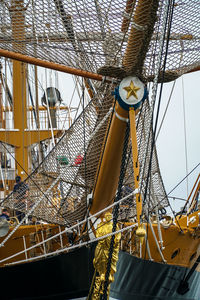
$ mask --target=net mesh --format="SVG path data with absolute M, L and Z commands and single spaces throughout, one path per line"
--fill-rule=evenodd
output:
M 0 48 L 33 57 L 67 66 L 78 68 L 96 73 L 101 67 L 119 67 L 128 72 L 141 74 L 146 80 L 151 80 L 153 73 L 153 68 L 158 58 L 158 54 L 156 50 L 160 37 L 160 24 L 164 24 L 163 9 L 168 1 L 150 0 L 139 1 L 135 0 L 99 1 L 64 1 L 60 0 L 48 1 L 29 1 L 15 0 L 9 1 L 3 0 L 0 4 L 0 17 L 1 21 L 0 34 Z M 199 56 L 200 12 L 200 4 L 198 0 L 180 0 L 175 2 L 168 51 L 168 57 L 166 67 L 166 80 L 170 80 L 199 66 L 200 60 Z M 110 70 L 106 69 L 103 73 L 114 75 Z M 166 41 L 162 52 L 164 53 L 166 46 Z
M 68 66 L 74 67 L 93 72 L 121 78 L 129 74 L 135 74 L 147 81 L 155 79 L 155 67 L 159 62 L 159 43 L 161 39 L 161 33 L 165 25 L 164 12 L 167 7 L 165 1 L 152 0 L 134 1 L 67 1 L 57 0 L 53 1 L 4 1 L 0 3 L 1 29 L 0 48 Z M 90 81 L 93 91 L 93 99 L 40 165 L 26 181 L 29 188 L 29 194 L 25 201 L 23 207 L 19 207 L 18 202 L 14 193 L 8 196 L 4 201 L 3 205 L 24 212 L 32 207 L 32 215 L 49 222 L 70 225 L 83 219 L 88 214 L 87 197 L 94 187 L 97 170 L 106 133 L 113 115 L 113 98 L 110 93 L 115 89 L 116 83 L 109 84 Z M 162 54 L 168 47 L 168 55 L 165 68 L 165 81 L 171 80 L 184 73 L 189 71 L 198 66 L 200 61 L 198 53 L 199 43 L 200 5 L 199 1 L 177 1 L 174 7 L 169 44 L 165 34 Z M 152 141 L 151 116 L 151 107 L 146 99 L 136 119 L 139 150 L 141 193 L 144 193 L 148 172 Z M 148 209 L 154 210 L 155 206 L 160 207 L 167 206 L 166 194 L 164 189 L 157 158 L 156 149 L 154 149 L 149 183 L 148 202 Z M 134 188 L 131 144 L 129 144 L 125 177 L 123 184 L 123 196 L 131 194 Z M 119 216 L 122 220 L 135 217 L 134 196 L 130 196 L 121 206 Z M 164 59 L 163 54 L 158 72 L 162 71 Z
M 31 214 L 36 217 L 52 223 L 71 225 L 84 219 L 87 214 L 87 197 L 92 191 L 94 187 L 97 169 L 101 153 L 101 149 L 104 142 L 104 137 L 113 114 L 113 99 L 111 93 L 113 86 L 106 86 L 103 84 L 99 89 L 97 95 L 83 111 L 79 117 L 52 150 L 37 169 L 29 176 L 25 182 L 25 186 L 29 186 L 29 192 L 27 197 L 16 197 L 15 193 L 10 194 L 4 201 L 3 205 L 12 209 L 24 212 L 36 205 Z M 141 182 L 146 181 L 148 170 L 148 165 L 150 154 L 150 147 L 149 145 L 147 155 L 144 157 L 148 135 L 150 134 L 150 144 L 152 134 L 145 124 L 147 119 L 151 117 L 148 101 L 145 101 L 140 112 L 136 117 L 137 125 L 137 136 L 139 148 L 139 160 L 141 165 L 145 164 L 144 173 L 139 174 Z M 161 177 L 155 148 L 152 161 L 150 188 L 151 192 L 149 196 L 148 208 L 152 210 L 158 204 L 160 208 L 168 204 Z M 132 193 L 134 189 L 134 180 L 131 143 L 130 141 L 128 151 L 126 171 L 123 186 L 123 191 L 122 196 L 126 196 Z M 134 196 L 130 196 L 121 206 L 121 211 L 119 215 L 119 219 L 123 219 L 134 218 L 136 214 Z M 102 92 L 104 96 L 101 102 L 100 97 Z M 140 192 L 144 193 L 144 187 Z

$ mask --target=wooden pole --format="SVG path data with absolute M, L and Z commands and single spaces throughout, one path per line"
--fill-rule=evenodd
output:
M 90 213 L 93 214 L 102 209 L 106 207 L 112 203 L 116 193 L 118 182 L 119 174 L 120 172 L 121 160 L 123 149 L 123 144 L 128 118 L 128 111 L 126 111 L 116 102 L 115 108 L 115 112 L 112 119 L 108 137 L 107 139 L 105 148 L 97 180 L 94 192 L 92 205 Z
M 135 112 L 134 108 L 130 108 L 129 111 L 130 127 L 130 131 L 132 147 L 133 168 L 134 172 L 134 179 L 135 189 L 138 189 L 139 187 L 139 168 L 138 151 L 137 138 L 136 127 L 135 116 Z M 136 206 L 137 216 L 138 228 L 140 225 L 140 219 L 142 212 L 142 201 L 140 193 L 138 192 L 136 195 Z
M 15 52 L 2 49 L 0 49 L 0 56 L 1 56 L 16 60 L 35 65 L 50 69 L 52 69 L 66 73 L 92 79 L 99 81 L 101 81 L 103 80 L 103 76 L 98 74 L 70 67 L 56 63 L 46 61 L 36 58 L 24 55 L 19 53 L 15 53 Z M 104 81 L 109 82 L 112 80 L 107 79 Z
M 28 149 L 25 145 L 25 129 L 27 129 L 27 117 L 26 80 L 26 69 L 27 67 L 25 63 L 19 61 L 13 60 L 13 104 L 14 128 L 19 130 L 19 133 L 16 137 L 20 146 L 15 148 L 15 158 L 17 162 L 16 165 L 17 174 L 21 176 L 24 181 L 26 176 L 25 172 L 28 173 Z M 16 12 L 11 14 L 12 18 L 12 36 L 14 40 L 19 42 L 13 42 L 13 47 L 18 47 L 21 51 L 25 50 L 23 44 L 20 44 L 20 41 L 24 39 L 25 35 L 25 11 L 23 1 L 20 2 L 16 0 L 13 3 L 12 9 L 14 12 L 16 7 L 21 7 Z

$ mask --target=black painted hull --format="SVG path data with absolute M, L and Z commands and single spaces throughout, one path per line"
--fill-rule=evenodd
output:
M 115 276 L 115 280 L 111 287 L 111 291 L 110 295 L 114 298 L 122 300 L 161 300 L 159 299 L 168 300 L 200 300 L 200 273 L 195 271 L 189 281 L 189 291 L 183 295 L 178 294 L 177 290 L 188 269 L 181 267 L 158 263 L 157 263 L 136 258 L 124 252 L 120 252 L 119 256 L 117 272 Z
M 89 248 L 82 248 L 72 252 L 30 263 L 0 268 L 1 287 L 7 287 L 1 289 L 1 299 L 16 299 L 36 300 L 40 299 L 57 300 L 69 299 L 87 296 L 90 286 L 93 274 L 93 268 L 92 263 L 94 250 Z M 176 292 L 182 278 L 187 270 L 185 268 L 141 260 L 130 255 L 124 252 L 120 252 L 117 270 L 115 277 L 115 282 L 112 284 L 110 296 L 116 299 L 125 300 L 157 300 L 161 299 L 166 300 L 200 300 L 200 273 L 195 272 L 190 279 L 189 285 L 190 289 L 185 295 L 181 295 Z

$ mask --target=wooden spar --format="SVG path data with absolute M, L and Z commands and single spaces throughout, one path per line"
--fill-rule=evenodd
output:
M 135 112 L 134 108 L 130 108 L 129 111 L 130 127 L 130 131 L 132 147 L 133 166 L 134 174 L 134 181 L 135 189 L 138 189 L 139 187 L 139 166 L 138 153 L 137 136 L 136 127 L 135 116 Z M 142 201 L 140 193 L 138 192 L 136 195 L 136 204 L 137 218 L 138 226 L 140 226 L 140 219 L 142 212 Z
M 0 56 L 4 57 L 23 62 L 42 67 L 49 69 L 51 69 L 65 73 L 66 73 L 78 76 L 95 80 L 99 81 L 103 81 L 103 76 L 98 74 L 70 67 L 56 63 L 46 61 L 36 58 L 25 55 L 11 51 L 0 49 Z M 185 73 L 185 74 L 194 72 L 199 71 L 200 71 L 200 66 L 198 66 L 194 68 Z M 105 82 L 111 82 L 111 79 L 107 78 L 106 77 Z M 125 59 L 124 66 L 127 64 L 128 67 L 129 63 Z
M 19 134 L 15 136 L 14 142 L 21 146 L 15 147 L 16 169 L 18 175 L 22 176 L 23 180 L 26 176 L 24 172 L 28 173 L 28 149 L 25 145 L 24 140 L 25 142 L 25 130 L 27 127 L 27 120 L 26 87 L 26 73 L 27 69 L 25 64 L 18 61 L 13 61 L 13 108 L 14 128 L 19 130 Z M 18 1 L 13 1 L 11 10 L 16 8 L 19 4 L 20 9 L 16 10 L 16 12 L 11 14 L 12 26 L 12 35 L 14 41 L 20 41 L 24 39 L 25 35 L 25 18 L 23 2 L 18 3 Z M 21 51 L 25 50 L 23 44 L 14 42 L 13 44 L 15 48 L 17 46 Z
M 126 8 L 124 17 L 122 23 L 121 30 L 122 32 L 126 32 L 128 29 L 130 22 L 130 15 L 133 11 L 136 1 L 137 0 L 127 0 L 126 4 Z
M 99 174 L 97 170 L 97 177 L 95 189 L 93 193 L 93 200 L 91 208 L 90 213 L 93 214 L 109 205 L 113 200 L 116 192 L 120 170 L 122 152 L 126 126 L 126 121 L 121 119 L 124 118 L 128 119 L 128 111 L 127 111 L 120 107 L 118 103 L 116 103 L 115 108 L 115 113 L 112 120 L 111 125 L 105 147 L 102 160 L 100 167 Z M 137 57 L 140 53 L 141 38 L 143 38 L 143 31 L 132 28 L 129 36 L 128 43 L 123 62 L 124 66 L 128 68 L 131 64 L 131 68 L 136 62 Z M 146 17 L 141 21 L 141 14 L 143 11 L 143 2 L 148 8 L 148 12 L 150 12 L 152 0 L 140 0 L 136 8 L 136 15 L 133 22 L 138 21 L 139 25 L 142 26 L 146 24 Z M 138 36 L 137 33 L 139 32 L 140 37 L 138 42 L 137 40 Z M 135 33 L 137 36 L 136 41 L 134 35 Z M 131 51 L 133 46 L 134 51 L 135 52 Z M 135 42 L 136 46 L 131 43 Z M 138 17 L 140 17 L 137 21 Z
M 133 68 L 137 65 L 138 61 L 140 55 L 142 55 L 141 51 L 144 46 L 147 42 L 145 38 L 145 34 L 147 30 L 147 26 L 151 26 L 149 24 L 149 19 L 152 8 L 152 0 L 140 0 L 137 5 L 133 20 L 133 24 L 131 28 L 125 53 L 124 57 L 123 62 L 124 67 L 128 70 L 133 70 Z
M 122 154 L 125 131 L 128 119 L 128 112 L 121 108 L 117 102 L 115 108 L 115 112 L 112 119 L 109 134 L 107 139 L 102 161 L 100 167 L 99 173 L 97 179 L 96 186 L 94 191 L 93 200 L 90 212 L 93 214 L 111 204 L 115 195 L 117 187 L 118 181 L 118 177 L 120 172 L 121 158 Z
M 9 112 L 13 110 L 9 108 L 11 107 L 6 106 L 2 106 L 2 112 Z M 37 111 L 39 112 L 40 111 L 47 111 L 47 107 L 41 106 L 41 105 L 37 107 Z M 60 106 L 59 110 L 69 110 L 69 107 L 67 106 Z M 27 111 L 33 111 L 34 109 L 34 107 L 33 106 L 29 106 L 28 108 L 27 106 Z M 54 107 L 51 107 L 48 109 L 52 110 L 56 110 L 58 108 Z M 72 106 L 71 111 L 73 108 Z
M 198 66 L 197 66 L 185 73 L 185 74 L 190 73 L 191 73 L 195 72 L 200 71 L 200 65 Z
M 2 49 L 0 49 L 0 56 L 6 57 L 15 60 L 20 61 L 31 64 L 46 68 L 55 70 L 70 74 L 79 76 L 92 79 L 94 80 L 101 81 L 103 80 L 103 76 L 98 74 L 70 67 L 51 62 L 46 61 L 36 58 L 24 55 L 19 53 L 15 53 L 15 52 Z M 104 81 L 109 82 L 111 81 L 107 79 Z

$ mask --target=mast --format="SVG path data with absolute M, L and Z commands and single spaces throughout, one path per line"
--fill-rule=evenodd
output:
M 16 161 L 16 173 L 24 178 L 29 173 L 28 166 L 28 149 L 25 143 L 25 131 L 27 128 L 27 104 L 26 93 L 27 95 L 26 86 L 26 78 L 27 66 L 25 63 L 13 60 L 13 110 L 14 124 L 14 128 L 19 130 L 19 134 L 16 137 L 15 157 Z M 14 42 L 13 44 L 13 48 L 18 47 L 23 53 L 25 49 L 23 42 L 25 38 L 25 8 L 22 1 L 14 0 L 10 8 L 10 12 L 12 21 L 12 33 L 14 41 L 19 41 L 18 43 Z
M 94 193 L 93 197 L 93 201 L 90 213 L 93 214 L 109 205 L 112 202 L 116 192 L 118 182 L 118 178 L 120 170 L 121 161 L 121 157 L 123 149 L 123 142 L 125 134 L 125 131 L 128 120 L 128 112 L 121 108 L 119 104 L 116 102 L 115 111 L 111 124 L 110 131 L 108 138 L 106 142 L 106 145 L 102 161 L 100 168 Z
M 38 143 L 43 140 L 51 138 L 51 133 L 49 129 L 40 131 L 39 130 L 28 130 L 27 117 L 27 64 L 24 62 L 13 60 L 13 112 L 14 128 L 10 130 L 6 128 L 0 132 L 0 141 L 12 145 L 15 149 L 15 164 L 16 174 L 20 175 L 24 179 L 26 178 L 30 171 L 28 156 L 29 154 L 29 150 L 28 148 L 31 144 Z M 26 8 L 23 0 L 13 0 L 10 7 L 8 8 L 10 13 L 12 25 L 13 48 L 16 49 L 20 52 L 24 53 L 26 49 L 23 41 L 25 40 L 25 18 Z M 58 134 L 58 130 L 54 130 L 54 135 Z M 13 185 L 9 185 L 9 189 L 11 189 Z M 38 98 L 36 104 L 38 107 Z
M 120 168 L 123 145 L 126 123 L 130 120 L 131 135 L 133 158 L 133 165 L 135 181 L 135 189 L 137 190 L 139 186 L 139 168 L 136 131 L 135 119 L 137 104 L 144 100 L 146 92 L 140 80 L 136 79 L 136 85 L 132 79 L 125 81 L 125 85 L 120 89 L 123 90 L 124 97 L 122 100 L 121 96 L 115 94 L 119 101 L 115 106 L 114 116 L 111 125 L 102 160 L 100 171 L 97 179 L 93 197 L 93 201 L 90 212 L 93 214 L 109 205 L 112 202 L 116 192 Z M 123 65 L 126 71 L 133 76 L 138 70 L 141 71 L 141 51 L 142 53 L 142 64 L 146 54 L 148 46 L 148 42 L 145 35 L 144 30 L 149 24 L 149 18 L 151 17 L 151 10 L 152 0 L 140 0 L 137 5 L 133 20 L 133 24 L 131 28 L 123 61 Z M 138 226 L 140 224 L 140 218 L 142 210 L 142 203 L 140 194 L 137 191 L 136 196 L 136 205 Z M 154 2 L 154 13 L 158 9 Z M 137 91 L 140 95 L 140 99 L 138 100 Z M 139 93 L 143 88 L 143 94 Z M 145 9 L 145 17 L 144 14 L 144 7 Z M 130 3 L 126 4 L 129 6 Z M 119 94 L 120 86 L 118 92 Z

